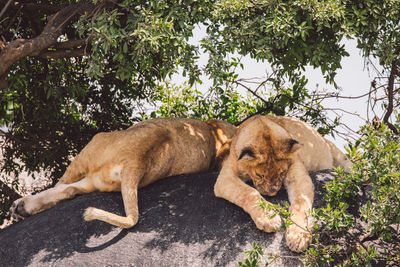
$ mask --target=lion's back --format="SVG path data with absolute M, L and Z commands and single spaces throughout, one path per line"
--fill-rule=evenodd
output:
M 336 166 L 334 156 L 345 158 L 347 157 L 335 146 L 319 134 L 317 130 L 316 130 L 306 123 L 297 119 L 288 117 L 268 116 L 271 120 L 280 125 L 295 139 L 303 146 L 298 152 L 298 157 L 304 164 L 309 171 L 328 169 Z M 335 148 L 335 156 L 332 150 Z
M 154 119 L 136 124 L 126 130 L 101 133 L 96 134 L 75 159 L 79 162 L 80 168 L 85 168 L 89 172 L 93 172 L 105 166 L 116 164 L 126 163 L 135 165 L 139 168 L 147 168 L 150 172 L 157 173 L 157 176 L 167 176 L 204 171 L 208 170 L 211 162 L 214 158 L 216 153 L 215 144 L 215 140 L 208 125 L 204 122 L 192 119 Z

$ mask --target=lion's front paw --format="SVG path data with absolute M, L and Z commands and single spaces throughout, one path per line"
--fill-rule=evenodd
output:
M 22 220 L 31 215 L 25 208 L 25 205 L 24 198 L 20 198 L 13 202 L 11 209 L 11 218 L 12 216 L 13 220 L 18 221 Z
M 290 250 L 291 250 L 295 252 L 302 252 L 306 250 L 310 244 L 312 240 L 312 236 L 310 232 L 306 231 L 295 225 L 290 225 L 286 232 L 286 243 Z
M 259 229 L 266 232 L 275 232 L 280 229 L 282 223 L 281 220 L 280 216 L 276 214 L 276 215 L 272 217 L 266 213 L 263 209 L 259 208 L 259 209 L 256 213 L 251 215 L 251 216 L 257 227 Z

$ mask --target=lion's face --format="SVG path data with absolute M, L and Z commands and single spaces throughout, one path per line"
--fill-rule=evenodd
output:
M 237 133 L 236 137 L 233 141 L 230 153 L 234 153 L 232 156 L 236 157 L 238 176 L 246 178 L 250 178 L 259 192 L 264 195 L 273 196 L 279 191 L 286 176 L 291 163 L 294 152 L 298 150 L 300 146 L 296 140 L 292 139 L 288 133 L 283 128 L 271 121 L 261 117 L 257 117 L 247 123 L 243 124 Z

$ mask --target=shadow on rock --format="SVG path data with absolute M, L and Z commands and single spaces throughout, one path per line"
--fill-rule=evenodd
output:
M 103 209 L 120 215 L 124 214 L 121 193 L 93 193 L 60 203 L 56 207 L 33 216 L 0 231 L 0 262 L 6 266 L 30 265 L 34 266 L 55 264 L 59 266 L 80 265 L 93 265 L 176 266 L 237 266 L 237 262 L 244 259 L 244 252 L 250 248 L 253 240 L 266 249 L 266 253 L 289 255 L 297 255 L 287 250 L 282 233 L 274 233 L 270 234 L 259 231 L 246 213 L 238 207 L 225 200 L 214 198 L 213 188 L 217 173 L 183 175 L 162 180 L 139 190 L 139 223 L 130 230 L 123 230 L 99 221 L 85 222 L 82 217 L 84 209 L 91 206 Z M 318 193 L 325 182 L 331 178 L 329 172 L 320 172 L 312 175 L 316 188 L 316 205 L 321 206 L 322 194 Z M 268 200 L 275 203 L 282 203 L 288 200 L 285 190 L 281 190 L 278 195 Z M 288 258 L 280 264 L 293 266 L 301 264 L 297 259 Z

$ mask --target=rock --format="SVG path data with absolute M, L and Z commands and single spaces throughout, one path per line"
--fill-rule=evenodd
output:
M 64 201 L 53 208 L 25 219 L 0 231 L 0 266 L 7 266 L 109 266 L 114 265 L 129 266 L 237 266 L 239 261 L 244 261 L 245 251 L 249 250 L 253 241 L 264 248 L 265 256 L 276 254 L 295 257 L 283 257 L 272 264 L 276 266 L 302 266 L 301 262 L 296 258 L 299 254 L 289 251 L 286 246 L 283 233 L 266 233 L 259 230 L 243 210 L 225 200 L 213 197 L 213 186 L 218 173 L 183 175 L 165 179 L 139 190 L 139 202 L 140 218 L 138 224 L 129 230 L 123 230 L 99 221 L 85 222 L 82 217 L 84 209 L 91 206 L 119 214 L 124 214 L 121 193 L 102 193 L 98 192 L 79 196 L 71 200 Z M 317 189 L 315 207 L 322 204 L 322 185 L 332 177 L 328 171 L 311 174 Z M 287 200 L 286 190 L 282 189 L 276 196 L 267 200 L 276 203 L 282 203 Z

